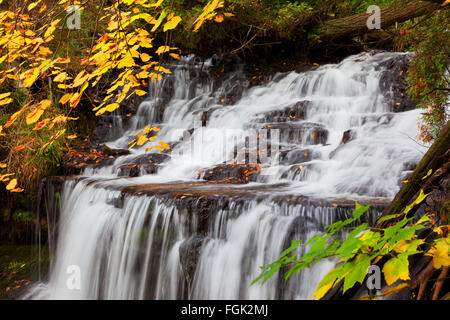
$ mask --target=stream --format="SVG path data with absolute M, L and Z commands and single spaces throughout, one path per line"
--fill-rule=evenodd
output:
M 150 85 L 148 97 L 140 105 L 137 113 L 125 122 L 119 114 L 114 117 L 114 138 L 105 144 L 112 149 L 127 149 L 136 132 L 150 125 L 161 127 L 157 140 L 132 148 L 130 154 L 117 157 L 108 165 L 86 167 L 80 175 L 65 178 L 58 213 L 46 212 L 49 217 L 57 217 L 50 245 L 52 254 L 49 277 L 28 290 L 23 299 L 309 299 L 320 281 L 334 266 L 336 261 L 324 261 L 291 277 L 286 283 L 279 273 L 263 285 L 249 285 L 261 272 L 260 266 L 271 264 L 294 239 L 306 240 L 321 231 L 326 225 L 351 216 L 356 202 L 371 205 L 371 209 L 360 219 L 373 224 L 398 191 L 402 182 L 428 150 L 416 142 L 420 112 L 416 109 L 394 113 L 395 100 L 388 98 L 392 84 L 384 82 L 387 62 L 403 57 L 404 53 L 366 52 L 345 59 L 340 63 L 320 66 L 305 71 L 274 74 L 265 84 L 251 86 L 244 73 L 244 65 L 237 63 L 219 79 L 210 72 L 217 67 L 217 57 L 202 61 L 193 56 L 184 57 L 170 68 L 173 72 L 160 82 Z M 74 267 L 80 272 L 79 286 L 74 288 L 67 284 Z M 160 141 L 171 144 L 171 151 L 145 150 Z

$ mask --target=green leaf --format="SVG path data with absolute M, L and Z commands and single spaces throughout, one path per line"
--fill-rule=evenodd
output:
M 362 283 L 367 275 L 367 271 L 371 263 L 370 257 L 366 254 L 359 254 L 353 264 L 353 268 L 350 271 L 345 278 L 344 282 L 343 293 L 344 293 L 349 289 L 353 287 L 357 282 Z

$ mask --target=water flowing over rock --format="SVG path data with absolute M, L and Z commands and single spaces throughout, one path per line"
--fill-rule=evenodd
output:
M 67 178 L 62 189 L 59 214 L 55 241 L 49 280 L 36 285 L 23 298 L 49 299 L 308 299 L 315 290 L 322 277 L 335 266 L 335 261 L 325 261 L 284 281 L 282 271 L 264 285 L 249 285 L 260 273 L 260 267 L 272 263 L 294 239 L 305 240 L 323 230 L 324 226 L 351 216 L 355 201 L 373 206 L 360 220 L 373 223 L 398 191 L 400 179 L 411 170 L 406 164 L 417 164 L 426 148 L 416 144 L 418 110 L 398 109 L 394 101 L 386 98 L 386 92 L 397 92 L 395 80 L 386 79 L 386 72 L 393 72 L 391 62 L 406 59 L 407 55 L 398 53 L 372 52 L 350 57 L 338 64 L 326 65 L 303 72 L 276 74 L 266 84 L 251 86 L 237 60 L 220 73 L 224 61 L 216 57 L 203 61 L 191 56 L 170 67 L 174 73 L 162 81 L 150 85 L 149 95 L 126 124 L 109 122 L 122 133 L 105 144 L 112 150 L 127 149 L 136 132 L 148 125 L 159 126 L 158 139 L 123 154 L 108 155 L 108 163 L 92 164 L 80 171 L 80 177 Z M 66 285 L 68 266 L 78 266 L 81 271 L 81 290 L 69 290 Z M 169 143 L 173 148 L 167 153 L 144 151 L 159 141 Z M 300 246 L 299 255 L 306 249 Z

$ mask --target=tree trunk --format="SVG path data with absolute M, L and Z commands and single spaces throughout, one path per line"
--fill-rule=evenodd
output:
M 322 38 L 325 40 L 331 40 L 344 37 L 352 37 L 364 34 L 371 30 L 368 29 L 367 22 L 371 15 L 365 12 L 345 17 L 327 21 L 322 26 Z M 415 1 L 402 6 L 385 7 L 381 8 L 381 29 L 386 28 L 396 23 L 400 23 L 416 17 L 418 17 L 440 8 L 440 4 L 429 1 Z

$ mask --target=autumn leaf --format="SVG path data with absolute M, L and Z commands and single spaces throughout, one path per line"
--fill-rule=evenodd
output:
M 140 134 L 138 137 L 137 144 L 139 146 L 143 145 L 144 143 L 148 141 L 148 138 L 144 135 Z
M 7 164 L 5 163 L 0 163 L 0 168 L 6 168 L 7 166 Z
M 169 52 L 170 51 L 170 47 L 168 46 L 160 46 L 156 51 L 157 54 L 160 55 L 166 52 Z
M 48 119 L 45 119 L 36 124 L 35 128 L 32 130 L 35 131 L 40 130 L 45 127 L 50 120 L 51 119 L 46 118 Z
M 435 269 L 439 269 L 443 266 L 449 266 L 450 264 L 449 249 L 450 240 L 449 238 L 445 238 L 443 239 L 439 239 L 435 241 L 435 245 L 425 254 L 433 257 L 433 265 Z
M 176 16 L 172 18 L 164 25 L 163 31 L 166 32 L 167 30 L 171 30 L 176 28 L 178 24 L 182 21 L 182 18 L 178 16 Z
M 6 105 L 12 102 L 14 100 L 11 98 L 5 98 L 7 99 L 0 100 L 0 106 L 5 105 Z
M 40 0 L 35 2 L 34 2 L 28 5 L 28 11 L 30 11 L 35 7 L 42 1 Z
M 19 151 L 25 148 L 26 146 L 26 144 L 22 144 L 24 145 L 20 145 L 12 149 L 15 151 Z
M 141 56 L 140 57 L 143 62 L 146 62 L 150 60 L 151 58 L 151 56 L 147 55 L 149 54 L 143 53 L 139 55 Z
M 168 145 L 168 144 L 163 142 L 159 142 L 159 143 L 162 147 L 166 149 L 170 149 L 170 145 Z
M 53 79 L 53 81 L 58 82 L 62 82 L 67 79 L 68 75 L 66 72 L 63 72 L 59 74 Z
M 42 100 L 32 112 L 27 115 L 26 119 L 26 123 L 29 125 L 34 123 L 37 122 L 46 109 L 52 104 L 51 100 L 47 99 L 43 100 Z
M 391 285 L 399 279 L 404 280 L 410 280 L 409 271 L 409 265 L 408 256 L 401 254 L 397 257 L 392 258 L 384 264 L 384 266 L 382 270 L 387 284 Z
M 59 103 L 64 104 L 68 102 L 72 97 L 72 94 L 70 93 L 65 94 L 64 97 L 63 95 L 59 101 Z
M 6 187 L 6 189 L 10 191 L 11 190 L 15 188 L 16 188 L 17 184 L 18 184 L 17 179 L 12 179 Z
M 6 93 L 0 94 L 0 100 L 4 99 L 10 96 L 12 92 L 8 92 Z

